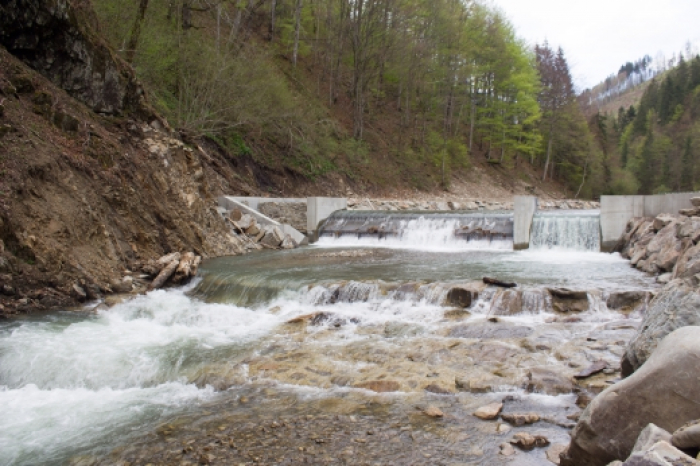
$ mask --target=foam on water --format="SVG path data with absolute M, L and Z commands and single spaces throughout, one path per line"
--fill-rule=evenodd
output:
M 392 218 L 391 214 L 386 214 L 386 218 L 378 217 L 375 221 L 378 226 L 390 225 L 393 233 L 385 236 L 380 234 L 370 235 L 345 233 L 340 230 L 335 235 L 322 235 L 314 246 L 319 247 L 377 247 L 395 249 L 405 249 L 436 252 L 443 252 L 477 250 L 513 250 L 512 232 L 506 237 L 479 237 L 459 236 L 455 232 L 476 230 L 488 230 L 496 227 L 502 223 L 512 222 L 511 218 L 504 219 L 503 215 L 491 217 L 471 217 L 455 218 L 453 214 L 449 216 L 429 215 L 403 221 L 402 217 Z M 342 228 L 351 217 L 341 217 L 337 219 L 331 219 L 335 228 Z M 325 228 L 331 228 L 328 224 Z
M 115 431 L 128 431 L 130 426 L 138 427 L 213 396 L 211 388 L 201 389 L 187 383 L 187 377 L 207 363 L 233 358 L 245 352 L 250 343 L 267 334 L 280 323 L 280 316 L 224 304 L 206 304 L 186 297 L 184 290 L 154 291 L 94 316 L 82 319 L 67 314 L 48 319 L 13 323 L 0 330 L 0 464 L 36 464 L 38 457 L 61 463 L 71 451 L 110 440 Z
M 0 389 L 0 404 L 2 411 L 0 418 L 0 464 L 62 464 L 72 454 L 91 449 L 100 444 L 108 444 L 118 435 L 128 439 L 132 431 L 170 415 L 181 411 L 188 406 L 208 400 L 215 396 L 211 388 L 199 389 L 193 385 L 187 385 L 177 381 L 146 388 L 133 388 L 117 390 L 107 388 L 92 390 L 83 388 L 42 390 L 32 383 L 12 390 L 5 387 Z

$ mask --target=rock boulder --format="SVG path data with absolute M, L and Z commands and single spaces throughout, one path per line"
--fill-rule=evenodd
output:
M 644 364 L 661 340 L 675 330 L 687 326 L 700 326 L 700 294 L 680 280 L 675 280 L 667 285 L 650 303 L 646 312 L 642 323 L 627 347 L 621 363 L 623 376 L 627 376 Z
M 684 327 L 668 335 L 654 352 L 650 359 L 633 375 L 603 391 L 585 410 L 572 433 L 572 439 L 568 449 L 562 455 L 562 466 L 603 466 L 613 461 L 626 459 L 631 453 L 639 435 L 648 424 L 653 423 L 669 432 L 675 431 L 688 421 L 700 418 L 700 391 L 698 387 L 698 375 L 700 371 L 700 327 Z

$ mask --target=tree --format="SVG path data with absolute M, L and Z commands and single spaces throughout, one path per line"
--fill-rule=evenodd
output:
M 136 18 L 132 27 L 125 53 L 125 58 L 128 63 L 133 63 L 137 48 L 141 30 L 141 26 L 144 20 L 148 6 L 149 0 L 140 0 L 138 12 Z
M 555 54 L 546 41 L 542 46 L 536 45 L 535 50 L 541 81 L 541 88 L 539 100 L 543 113 L 543 132 L 546 138 L 546 156 L 543 173 L 543 181 L 547 179 L 548 170 L 552 161 L 552 152 L 555 136 L 555 132 L 567 109 L 571 108 L 575 100 L 574 88 L 568 64 L 564 55 L 563 49 L 559 48 Z

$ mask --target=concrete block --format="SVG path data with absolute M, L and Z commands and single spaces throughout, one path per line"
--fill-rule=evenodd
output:
M 530 234 L 532 222 L 538 206 L 537 198 L 533 196 L 516 196 L 514 202 L 514 229 L 513 244 L 515 250 L 529 249 L 530 241 Z
M 321 222 L 325 220 L 338 210 L 347 210 L 347 199 L 343 198 L 310 197 L 307 201 L 307 229 L 310 237 L 314 240 L 317 238 L 317 231 Z

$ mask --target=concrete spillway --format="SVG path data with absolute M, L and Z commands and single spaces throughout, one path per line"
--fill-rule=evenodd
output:
M 349 246 L 354 245 L 373 245 L 404 247 L 441 247 L 462 249 L 467 248 L 482 248 L 512 249 L 513 239 L 513 214 L 508 212 L 495 213 L 451 212 L 403 212 L 357 211 L 353 212 L 339 211 L 330 216 L 319 230 L 319 243 L 325 245 Z
M 601 242 L 600 223 L 600 211 L 552 211 L 550 212 L 539 212 L 534 216 L 531 229 L 530 244 L 530 249 L 563 249 L 585 251 L 600 251 Z

